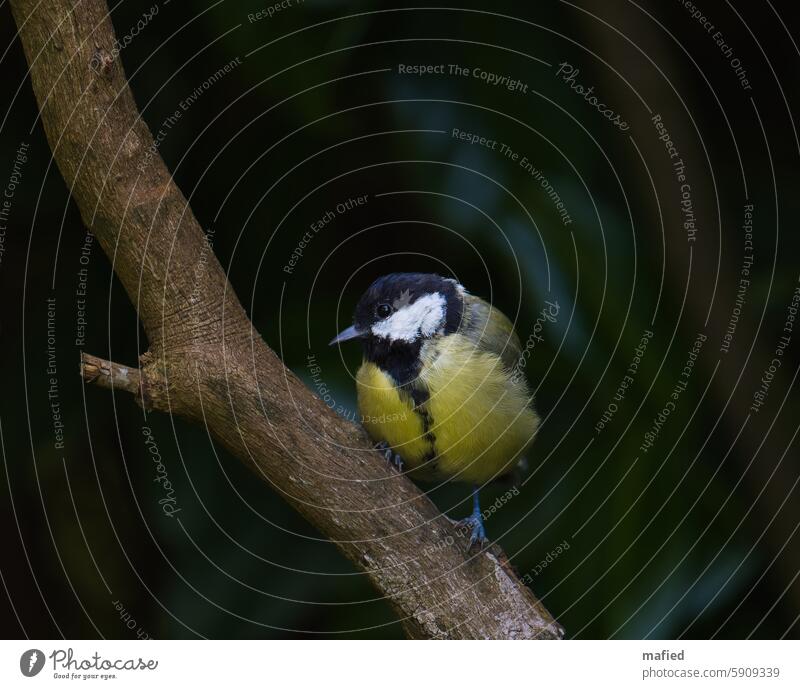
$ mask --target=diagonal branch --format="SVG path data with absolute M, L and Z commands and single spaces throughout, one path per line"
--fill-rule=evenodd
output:
M 114 268 L 142 320 L 151 347 L 135 370 L 83 355 L 82 371 L 84 379 L 134 392 L 142 405 L 206 424 L 215 439 L 250 466 L 339 548 L 392 604 L 409 636 L 420 638 L 560 638 L 564 632 L 513 571 L 499 547 L 468 557 L 454 527 L 412 483 L 394 472 L 377 458 L 361 429 L 341 419 L 305 387 L 257 336 L 185 199 L 155 149 L 151 134 L 139 115 L 120 62 L 113 57 L 114 34 L 105 0 L 11 0 L 45 129 L 55 159 L 77 203 L 83 219 L 114 264 Z M 202 274 L 202 290 L 194 282 Z

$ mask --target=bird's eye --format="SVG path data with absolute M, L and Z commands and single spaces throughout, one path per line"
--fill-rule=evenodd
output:
M 392 309 L 390 305 L 386 303 L 380 303 L 376 308 L 376 313 L 378 317 L 382 319 L 388 317 L 392 313 Z

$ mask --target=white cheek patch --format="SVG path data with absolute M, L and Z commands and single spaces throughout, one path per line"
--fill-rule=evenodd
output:
M 374 335 L 392 340 L 402 340 L 412 342 L 421 337 L 429 337 L 436 333 L 444 324 L 446 299 L 442 294 L 437 292 L 420 297 L 415 302 L 396 311 L 392 316 L 373 325 L 371 330 Z

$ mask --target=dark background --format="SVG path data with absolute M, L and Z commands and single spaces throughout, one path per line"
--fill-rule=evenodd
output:
M 800 573 L 796 374 L 800 332 L 793 333 L 760 411 L 748 410 L 779 343 L 798 278 L 798 50 L 788 2 L 701 3 L 734 54 L 729 58 L 680 2 L 475 2 L 453 9 L 406 9 L 394 3 L 303 2 L 254 23 L 247 16 L 265 7 L 257 2 L 155 1 L 115 5 L 112 17 L 121 40 L 156 3 L 159 11 L 119 54 L 146 122 L 154 132 L 200 86 L 198 99 L 169 130 L 159 150 L 187 197 L 260 334 L 313 389 L 306 357 L 315 356 L 332 401 L 352 411 L 358 347 L 328 348 L 325 343 L 348 322 L 359 293 L 378 275 L 403 269 L 449 273 L 510 315 L 525 343 L 546 300 L 559 302 L 559 318 L 545 327 L 526 368 L 544 420 L 521 493 L 489 520 L 487 528 L 572 637 L 798 637 Z M 78 373 L 76 288 L 86 230 L 50 157 L 7 2 L 0 9 L 4 109 L 0 145 L 0 185 L 10 180 L 17 146 L 29 143 L 0 254 L 2 479 L 0 483 L 0 633 L 7 637 L 399 637 L 401 630 L 388 606 L 342 556 L 237 460 L 213 445 L 203 429 L 163 415 L 144 416 L 129 396 L 82 386 Z M 134 365 L 146 346 L 134 310 L 112 273 L 110 262 L 96 243 L 89 254 L 86 352 Z M 562 199 L 573 222 L 566 226 L 541 184 L 502 154 L 452 138 L 453 127 L 504 142 L 536 164 Z M 651 117 L 659 112 L 685 163 L 698 230 L 693 243 L 684 229 L 678 185 Z M 528 93 L 511 92 L 470 77 L 398 75 L 398 63 L 473 66 L 523 81 Z M 65 449 L 56 449 L 48 393 L 47 298 L 56 297 L 55 353 Z M 753 268 L 729 352 L 719 351 L 736 302 L 744 254 L 744 204 L 753 203 Z M 685 389 L 648 452 L 639 448 L 670 396 L 699 333 L 707 336 Z M 309 225 L 341 201 L 368 194 L 367 204 L 338 216 L 313 238 L 291 276 L 282 270 Z M 590 87 L 631 126 L 623 133 L 555 75 L 563 60 L 580 69 L 576 82 Z M 596 430 L 646 330 L 654 332 L 633 384 L 605 429 Z M 141 429 L 151 427 L 181 511 L 170 519 L 157 502 L 164 497 Z M 454 518 L 468 513 L 467 486 L 435 487 L 431 497 Z M 204 90 L 203 81 L 238 56 L 242 63 Z M 744 90 L 729 63 L 738 57 L 753 89 Z M 487 504 L 503 491 L 487 489 Z

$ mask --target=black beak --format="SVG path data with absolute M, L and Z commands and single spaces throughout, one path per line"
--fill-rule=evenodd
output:
M 361 337 L 363 333 L 356 328 L 356 326 L 350 326 L 339 334 L 329 342 L 329 346 L 357 338 Z

